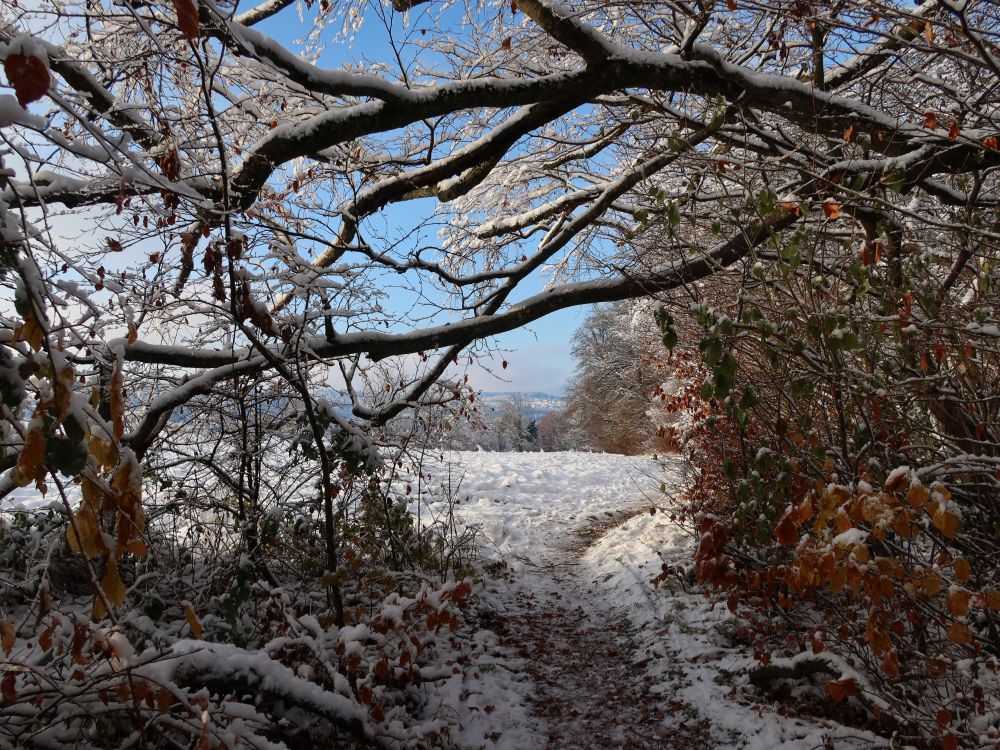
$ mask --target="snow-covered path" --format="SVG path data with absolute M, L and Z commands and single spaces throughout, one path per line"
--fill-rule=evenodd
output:
M 675 458 L 663 466 L 647 458 L 581 453 L 533 454 L 499 453 L 452 453 L 461 477 L 456 515 L 467 523 L 479 523 L 493 550 L 505 560 L 509 573 L 490 588 L 489 596 L 497 614 L 495 627 L 504 645 L 521 659 L 516 667 L 532 678 L 528 704 L 537 729 L 534 748 L 659 748 L 708 745 L 702 725 L 681 701 L 665 701 L 643 668 L 636 626 L 624 611 L 633 593 L 628 585 L 611 591 L 599 578 L 603 573 L 588 555 L 606 534 L 637 514 L 646 514 L 661 498 L 660 481 L 683 483 L 684 465 Z M 621 570 L 648 591 L 648 580 L 660 571 L 659 558 L 636 539 L 637 551 L 620 541 L 614 553 Z M 676 717 L 665 721 L 668 710 Z
M 683 701 L 668 701 L 654 691 L 642 660 L 635 627 L 600 584 L 594 581 L 585 557 L 592 543 L 598 541 L 614 520 L 626 520 L 635 513 L 628 510 L 611 522 L 594 522 L 564 538 L 556 539 L 545 561 L 525 573 L 507 608 L 507 614 L 497 625 L 504 644 L 518 652 L 536 686 L 533 713 L 547 724 L 547 748 L 573 750 L 594 750 L 606 748 L 673 748 L 710 746 L 704 724 Z M 667 712 L 680 716 L 678 721 L 665 721 Z M 637 507 L 637 512 L 646 513 L 646 507 Z
M 658 588 L 649 582 L 665 566 L 674 572 L 690 567 L 694 541 L 661 510 L 665 491 L 682 489 L 687 480 L 685 463 L 676 457 L 659 461 L 604 454 L 453 452 L 431 470 L 436 482 L 447 484 L 456 506 L 426 498 L 422 513 L 441 514 L 450 506 L 457 521 L 478 526 L 505 573 L 489 581 L 484 596 L 496 614 L 493 626 L 500 638 L 489 651 L 488 674 L 477 673 L 461 692 L 486 708 L 456 706 L 463 719 L 460 741 L 467 746 L 515 750 L 617 748 L 738 748 L 742 750 L 803 750 L 827 746 L 841 748 L 886 747 L 880 737 L 834 723 L 805 717 L 775 705 L 749 685 L 748 674 L 757 665 L 750 652 L 734 643 L 731 615 L 690 588 L 685 575 L 674 575 Z

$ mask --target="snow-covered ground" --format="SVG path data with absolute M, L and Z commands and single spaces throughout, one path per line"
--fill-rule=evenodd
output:
M 728 634 L 731 617 L 723 604 L 714 604 L 680 577 L 656 588 L 650 582 L 665 563 L 674 569 L 690 567 L 694 541 L 664 512 L 649 513 L 662 499 L 660 484 L 669 492 L 683 487 L 686 468 L 680 459 L 668 459 L 662 465 L 646 458 L 571 452 L 543 453 L 455 452 L 431 470 L 435 479 L 451 485 L 457 520 L 480 525 L 494 555 L 506 561 L 510 576 L 490 585 L 484 595 L 493 607 L 515 625 L 507 628 L 506 655 L 474 686 L 477 699 L 496 708 L 488 715 L 475 709 L 464 721 L 462 739 L 474 748 L 485 737 L 493 747 L 525 749 L 548 746 L 589 748 L 603 746 L 664 747 L 660 739 L 646 743 L 619 724 L 643 719 L 645 736 L 690 733 L 696 725 L 703 736 L 696 747 L 804 750 L 820 747 L 855 748 L 888 746 L 880 737 L 825 721 L 780 715 L 770 701 L 755 692 L 746 675 L 757 665 L 747 649 L 735 646 Z M 585 694 L 551 695 L 560 691 L 579 691 L 580 658 L 596 658 L 574 641 L 574 626 L 565 623 L 599 621 L 602 632 L 618 629 L 609 642 L 612 652 L 627 640 L 631 668 L 616 678 L 636 681 L 646 697 L 660 700 L 662 710 L 631 715 L 619 705 L 598 705 L 608 691 L 596 687 Z M 549 653 L 538 654 L 538 624 L 533 617 L 551 625 Z M 425 501 L 420 513 L 442 513 L 445 501 Z M 601 665 L 592 664 L 587 679 L 600 683 Z M 588 640 L 595 635 L 582 624 L 576 637 Z M 631 624 L 626 639 L 616 617 Z M 623 511 L 643 511 L 620 523 Z M 518 652 L 518 639 L 533 641 Z M 556 652 L 567 652 L 561 667 Z M 647 726 L 651 715 L 660 726 Z

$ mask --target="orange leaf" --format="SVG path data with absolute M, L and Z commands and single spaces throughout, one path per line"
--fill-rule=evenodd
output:
M 940 592 L 941 588 L 941 579 L 935 572 L 929 572 L 924 575 L 920 581 L 921 588 L 926 592 L 928 596 L 934 596 Z
M 192 635 L 195 639 L 201 639 L 203 631 L 202 626 L 194 611 L 192 604 L 187 601 L 182 602 L 185 618 L 191 629 Z
M 148 553 L 148 548 L 145 543 L 138 539 L 131 539 L 126 545 L 126 550 L 139 557 L 145 557 Z
M 7 56 L 4 62 L 4 67 L 7 78 L 14 89 L 19 104 L 23 107 L 32 102 L 39 100 L 46 94 L 51 83 L 51 77 L 46 63 L 37 57 L 15 53 Z
M 910 471 L 895 471 L 891 473 L 884 486 L 884 492 L 891 493 L 901 491 L 908 482 L 910 477 Z
M 952 719 L 952 714 L 946 709 L 942 708 L 938 710 L 936 717 L 936 722 L 942 727 L 947 727 L 951 723 Z
M 935 113 L 931 112 L 927 112 L 925 115 L 924 128 L 929 129 L 936 129 L 938 125 L 937 119 Z
M 934 32 L 930 21 L 929 20 L 925 22 L 924 29 L 924 36 L 928 44 L 933 43 L 934 36 Z
M 950 126 L 949 131 L 949 138 L 952 140 L 957 140 L 960 134 L 961 130 L 959 125 L 957 121 L 953 121 Z
M 900 675 L 900 668 L 898 656 L 896 649 L 892 647 L 886 654 L 881 663 L 881 669 L 886 676 L 897 679 Z
M 958 750 L 959 746 L 957 738 L 953 735 L 948 734 L 941 737 L 943 750 Z
M 200 35 L 200 25 L 197 9 L 193 0 L 172 0 L 178 19 L 178 26 L 186 39 L 189 41 L 194 41 L 198 39 Z
M 845 129 L 844 134 L 844 140 L 848 142 L 852 140 L 854 129 L 852 124 Z
M 44 459 L 47 442 L 41 424 L 36 424 L 30 427 L 25 437 L 23 447 L 18 459 L 18 470 L 26 476 L 33 476 Z
M 15 642 L 15 625 L 13 621 L 4 619 L 0 625 L 0 642 L 5 655 L 9 656 Z
M 959 645 L 967 645 L 972 643 L 973 637 L 970 628 L 965 623 L 955 622 L 948 628 L 948 639 Z
M 835 703 L 839 703 L 851 696 L 857 694 L 857 686 L 855 678 L 844 678 L 839 680 L 827 683 L 826 690 Z
M 829 198 L 820 205 L 827 219 L 831 220 L 838 220 L 841 214 L 839 204 Z
M 934 511 L 932 520 L 934 525 L 945 537 L 950 539 L 954 538 L 957 534 L 959 526 L 959 519 L 957 515 L 946 510 L 943 504 Z
M 113 557 L 108 560 L 107 568 L 101 582 L 101 589 L 110 602 L 116 606 L 120 605 L 124 602 L 126 591 L 125 585 L 121 579 L 118 570 L 116 562 Z
M 726 3 L 727 7 L 730 11 L 734 11 L 737 10 L 737 5 L 735 1 L 736 0 L 726 0 Z
M 946 595 L 946 601 L 949 612 L 953 615 L 958 616 L 964 615 L 968 611 L 971 598 L 970 592 L 956 589 L 949 591 Z
M 953 563 L 953 566 L 956 580 L 962 583 L 968 582 L 971 578 L 972 572 L 971 565 L 967 559 L 963 558 L 956 558 Z

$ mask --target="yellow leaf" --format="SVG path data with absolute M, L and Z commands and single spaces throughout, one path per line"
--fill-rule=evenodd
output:
M 118 464 L 118 452 L 116 447 L 111 442 L 106 441 L 95 435 L 91 435 L 89 442 L 89 450 L 103 468 L 110 469 Z
M 40 351 L 45 332 L 43 327 L 36 318 L 33 313 L 29 313 L 25 320 L 23 327 L 20 334 L 21 339 L 30 345 L 34 351 Z
M 80 507 L 74 515 L 75 526 L 81 536 L 78 540 L 73 522 L 67 526 L 66 534 L 67 542 L 72 550 L 83 554 L 88 560 L 104 555 L 109 551 L 104 539 L 98 515 L 98 511 L 101 501 L 101 494 L 98 488 L 88 479 L 84 479 L 82 489 L 84 500 Z
M 200 621 L 198 619 L 190 602 L 185 601 L 183 604 L 183 609 L 185 618 L 191 629 L 192 634 L 195 639 L 201 639 L 203 631 Z
M 101 589 L 109 602 L 117 607 L 125 601 L 126 588 L 120 577 L 115 559 L 111 557 L 104 575 L 100 583 Z M 103 602 L 99 596 L 95 598 L 94 613 L 95 619 L 102 619 L 107 613 Z
M 44 459 L 47 442 L 41 424 L 33 424 L 25 435 L 23 448 L 18 458 L 18 469 L 23 475 L 30 476 L 34 475 Z
M 106 570 L 101 582 L 101 587 L 110 602 L 116 606 L 121 605 L 124 601 L 126 593 L 126 588 L 120 577 L 117 566 L 117 562 L 113 559 L 110 559 Z

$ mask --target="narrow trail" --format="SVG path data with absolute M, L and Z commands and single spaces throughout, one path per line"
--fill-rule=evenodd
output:
M 504 617 L 498 618 L 497 629 L 502 641 L 525 661 L 525 668 L 538 690 L 532 712 L 548 724 L 548 748 L 571 750 L 697 748 L 709 746 L 708 729 L 691 706 L 650 691 L 651 682 L 644 673 L 642 661 L 636 662 L 636 645 L 631 626 L 623 612 L 617 610 L 606 601 L 581 560 L 583 554 L 607 532 L 645 510 L 645 506 L 591 523 L 550 543 L 546 555 L 527 571 L 522 584 L 513 593 Z M 671 713 L 670 728 L 664 726 L 665 712 Z

